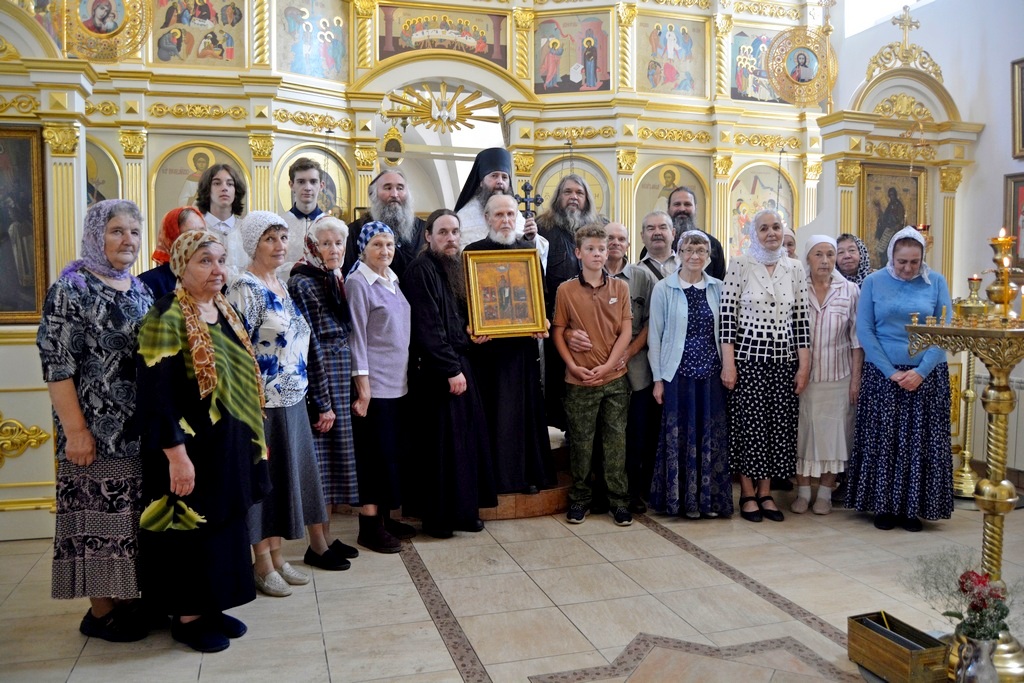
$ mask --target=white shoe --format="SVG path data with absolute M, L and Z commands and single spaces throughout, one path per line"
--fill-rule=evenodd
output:
M 801 514 L 805 513 L 808 509 L 809 505 L 809 501 L 805 498 L 801 497 L 797 497 L 791 504 L 791 511 L 797 514 Z
M 262 578 L 254 569 L 254 578 L 256 587 L 260 592 L 272 597 L 286 597 L 291 595 L 292 591 L 288 584 L 278 571 L 273 571 Z
M 832 509 L 832 504 L 831 499 L 825 499 L 818 497 L 815 501 L 812 508 L 813 513 L 819 515 L 826 515 L 830 513 Z
M 291 585 L 305 585 L 309 583 L 310 579 L 308 575 L 294 568 L 286 561 L 277 571 L 286 582 Z

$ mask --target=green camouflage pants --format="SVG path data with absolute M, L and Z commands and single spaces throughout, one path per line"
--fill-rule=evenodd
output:
M 624 376 L 606 384 L 595 387 L 566 384 L 565 407 L 570 455 L 570 468 L 573 480 L 569 493 L 570 503 L 591 504 L 592 492 L 587 480 L 590 473 L 594 442 L 599 426 L 604 460 L 604 476 L 611 509 L 628 504 L 628 487 L 625 469 L 625 431 L 629 398 L 628 382 Z

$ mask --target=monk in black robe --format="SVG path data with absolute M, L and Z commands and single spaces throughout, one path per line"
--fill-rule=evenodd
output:
M 459 245 L 459 219 L 453 211 L 441 209 L 432 213 L 426 222 L 425 237 L 428 247 L 407 266 L 402 282 L 411 307 L 410 393 L 419 425 L 417 432 L 420 444 L 417 487 L 419 507 L 424 532 L 437 538 L 449 538 L 457 530 L 477 532 L 485 527 L 479 516 L 479 508 L 497 506 L 491 467 L 490 440 L 480 398 L 467 355 L 473 345 L 467 332 L 465 283 Z

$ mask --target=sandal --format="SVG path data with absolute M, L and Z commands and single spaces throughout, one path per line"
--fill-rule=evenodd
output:
M 762 521 L 763 517 L 761 508 L 757 498 L 753 496 L 739 497 L 739 509 L 741 517 L 746 520 L 751 522 L 758 523 Z M 749 502 L 758 502 L 758 510 L 748 511 L 743 510 L 743 505 Z
M 784 521 L 784 515 L 781 510 L 775 509 L 766 509 L 763 504 L 767 500 L 776 503 L 771 495 L 768 495 L 756 498 L 760 510 L 764 517 L 772 521 L 779 522 Z

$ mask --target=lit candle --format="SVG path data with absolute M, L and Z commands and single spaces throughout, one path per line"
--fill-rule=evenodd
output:
M 971 277 L 967 278 L 971 281 L 978 281 L 982 278 L 976 273 L 974 273 Z
M 1002 239 L 1006 237 L 1006 231 L 1005 227 L 1001 227 L 999 233 L 998 238 Z

